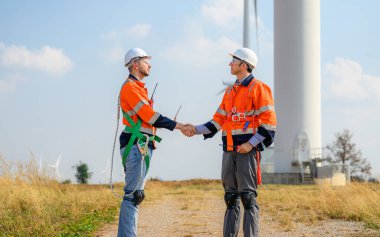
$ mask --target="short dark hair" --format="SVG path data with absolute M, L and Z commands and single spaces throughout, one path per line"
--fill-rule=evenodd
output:
M 244 63 L 245 64 L 247 65 L 247 70 L 250 74 L 253 70 L 249 64 L 245 61 L 236 57 L 238 59 L 241 61 L 240 65 Z

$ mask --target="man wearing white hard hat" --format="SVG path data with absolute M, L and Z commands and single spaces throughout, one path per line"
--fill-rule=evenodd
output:
M 257 56 L 250 48 L 240 48 L 233 53 L 229 54 L 233 58 L 229 64 L 231 74 L 236 76 L 236 82 L 231 86 L 227 87 L 221 103 L 211 120 L 205 124 L 194 126 L 186 131 L 184 135 L 191 136 L 197 134 L 203 134 L 205 139 L 213 137 L 220 130 L 222 130 L 223 151 L 222 170 L 222 181 L 225 192 L 224 198 L 227 207 L 225 212 L 223 233 L 224 237 L 238 236 L 240 217 L 240 200 L 244 207 L 243 233 L 245 237 L 252 236 L 258 236 L 259 212 L 259 208 L 256 200 L 257 196 L 257 186 L 261 184 L 260 161 L 260 151 L 272 144 L 274 139 L 276 124 L 276 115 L 274 109 L 274 103 L 271 90 L 267 85 L 253 76 L 252 71 L 256 68 L 257 62 Z
M 150 75 L 151 64 L 150 61 L 151 57 L 143 50 L 139 48 L 133 48 L 128 51 L 125 56 L 124 66 L 128 68 L 129 74 L 120 91 L 119 100 L 120 107 L 123 114 L 123 122 L 125 129 L 120 136 L 120 149 L 125 175 L 124 197 L 121 205 L 119 218 L 118 237 L 133 237 L 137 236 L 138 207 L 145 197 L 144 190 L 146 175 L 148 171 L 153 150 L 156 142 L 162 141 L 156 134 L 156 128 L 165 128 L 169 130 L 180 129 L 183 133 L 186 129 L 182 124 L 165 117 L 153 109 L 153 101 L 149 99 L 148 92 L 143 81 L 144 78 Z

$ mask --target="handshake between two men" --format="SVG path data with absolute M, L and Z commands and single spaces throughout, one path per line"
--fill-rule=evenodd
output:
M 204 134 L 204 132 L 197 133 L 197 130 L 195 126 L 189 123 L 183 124 L 182 124 L 178 122 L 177 123 L 176 129 L 177 127 L 182 133 L 184 135 L 188 137 L 191 137 L 198 134 Z M 244 154 L 249 152 L 253 149 L 253 145 L 249 142 L 246 142 L 242 144 L 235 147 L 237 152 L 240 153 Z
M 186 124 L 182 124 L 177 122 L 178 129 L 182 132 L 182 134 L 188 137 L 191 137 L 195 135 L 196 133 L 196 129 L 194 125 L 188 123 Z

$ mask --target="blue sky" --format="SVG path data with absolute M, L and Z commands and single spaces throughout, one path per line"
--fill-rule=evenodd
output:
M 152 73 L 146 80 L 148 89 L 152 90 L 155 84 L 159 82 L 155 96 L 155 109 L 166 116 L 173 117 L 178 107 L 183 105 L 178 118 L 179 122 L 203 123 L 210 119 L 220 102 L 221 96 L 215 95 L 223 88 L 222 81 L 235 80 L 229 73 L 228 63 L 230 59 L 227 53 L 232 52 L 242 44 L 242 23 L 243 1 L 230 0 L 156 1 L 50 1 L 0 1 L 0 152 L 11 161 L 30 160 L 29 149 L 47 165 L 53 164 L 58 156 L 62 154 L 60 168 L 63 178 L 75 179 L 73 167 L 80 160 L 88 164 L 94 175 L 91 182 L 106 182 L 107 174 L 100 172 L 107 168 L 111 155 L 116 123 L 117 94 L 127 74 L 127 70 L 123 66 L 123 58 L 127 49 L 139 46 L 152 55 Z M 374 175 L 380 175 L 379 142 L 380 93 L 379 16 L 380 3 L 376 0 L 337 0 L 333 1 L 321 0 L 322 130 L 322 145 L 331 143 L 335 134 L 346 128 L 354 133 L 353 140 L 371 163 Z M 201 137 L 185 138 L 177 131 L 158 130 L 163 140 L 154 154 L 149 176 L 162 178 L 166 180 L 196 178 L 219 178 L 221 165 L 220 136 L 204 142 Z M 255 73 L 256 77 L 273 87 L 273 1 L 259 1 L 259 18 L 260 50 L 258 67 Z M 122 180 L 119 154 L 115 154 L 115 180 Z M 257 45 L 252 43 L 253 49 L 257 51 Z

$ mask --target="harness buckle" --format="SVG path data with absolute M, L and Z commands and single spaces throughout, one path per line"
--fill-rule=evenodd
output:
M 233 122 L 244 121 L 246 120 L 246 114 L 244 113 L 236 113 L 232 115 L 231 118 L 231 119 Z

